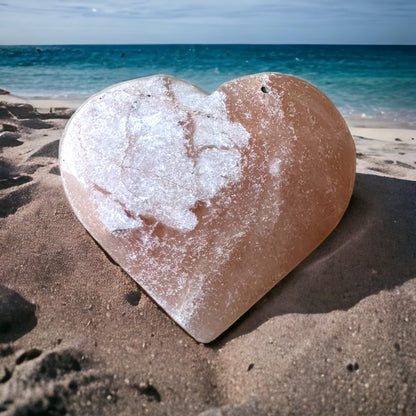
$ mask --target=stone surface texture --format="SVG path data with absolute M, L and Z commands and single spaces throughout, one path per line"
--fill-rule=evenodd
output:
M 345 122 L 333 104 L 320 90 L 300 79 L 282 74 L 264 73 L 245 77 L 228 82 L 209 95 L 188 82 L 164 75 L 138 79 L 113 86 L 95 95 L 79 108 L 66 127 L 60 147 L 60 168 L 65 191 L 73 209 L 82 224 L 117 263 L 183 328 L 198 341 L 210 342 L 223 332 L 318 246 L 338 224 L 349 203 L 355 179 L 355 146 Z

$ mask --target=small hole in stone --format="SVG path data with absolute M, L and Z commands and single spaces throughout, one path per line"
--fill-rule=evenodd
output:
M 263 87 L 262 85 L 261 90 L 263 93 L 268 93 L 268 89 L 264 86 Z
M 250 363 L 247 369 L 247 371 L 251 371 L 253 369 L 254 365 L 253 363 Z

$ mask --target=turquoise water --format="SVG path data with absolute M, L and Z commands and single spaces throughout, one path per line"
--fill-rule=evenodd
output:
M 170 74 L 192 82 L 209 92 L 228 80 L 253 73 L 270 71 L 292 74 L 303 78 L 316 85 L 330 97 L 344 116 L 383 119 L 416 127 L 416 46 L 364 46 L 314 45 L 74 45 L 70 46 L 0 46 L 0 87 L 25 98 L 44 97 L 82 99 L 112 84 L 134 78 L 160 73 Z

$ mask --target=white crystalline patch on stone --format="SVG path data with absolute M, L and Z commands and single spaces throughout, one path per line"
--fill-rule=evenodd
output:
M 170 227 L 183 231 L 193 230 L 199 221 L 191 210 L 199 200 L 210 205 L 210 200 L 223 188 L 240 179 L 242 170 L 240 150 L 248 144 L 249 134 L 240 124 L 228 121 L 224 95 L 218 92 L 208 95 L 192 85 L 174 82 L 167 84 L 163 78 L 151 78 L 118 85 L 96 96 L 82 107 L 66 131 L 65 149 L 66 158 L 62 162 L 62 168 L 76 177 L 84 184 L 99 188 L 105 192 L 94 191 L 100 219 L 110 231 L 139 227 L 143 224 L 140 216 L 149 216 Z M 83 120 L 88 120 L 89 129 L 83 128 Z
M 232 147 L 240 149 L 248 145 L 249 135 L 242 125 L 238 123 L 233 123 L 228 120 L 227 115 L 227 110 L 225 104 L 225 95 L 219 92 L 215 92 L 208 96 L 201 96 L 198 100 L 194 98 L 192 104 L 194 124 L 194 147 L 198 150 L 208 146 L 214 146 L 218 148 L 230 150 Z M 187 100 L 180 101 L 182 105 L 187 105 Z
M 208 203 L 210 198 L 214 197 L 218 190 L 228 185 L 228 183 L 240 177 L 241 171 L 240 161 L 241 155 L 238 150 L 233 149 L 221 150 L 217 148 L 211 148 L 203 151 L 200 156 L 196 168 L 200 180 L 201 190 L 204 197 L 200 199 Z
M 124 230 L 136 227 L 141 225 L 142 221 L 140 219 L 136 220 L 128 217 L 125 213 L 122 207 L 114 201 L 113 197 L 96 192 L 95 196 L 97 204 L 100 206 L 99 215 L 101 221 L 106 223 L 108 228 L 114 230 Z
M 280 167 L 281 161 L 280 159 L 276 159 L 270 164 L 269 168 L 269 172 L 272 176 L 277 177 L 278 177 L 280 172 Z

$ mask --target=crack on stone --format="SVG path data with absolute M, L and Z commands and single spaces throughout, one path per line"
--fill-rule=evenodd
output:
M 184 133 L 185 144 L 187 157 L 193 161 L 193 165 L 195 168 L 197 161 L 196 159 L 198 154 L 195 148 L 194 142 L 195 124 L 194 120 L 190 112 L 186 110 L 187 116 L 187 121 L 180 121 L 177 123 L 181 126 Z
M 117 199 L 113 199 L 114 202 L 120 205 L 126 215 L 129 219 L 133 219 L 137 221 L 138 217 L 133 211 L 127 209 L 126 205 L 124 203 Z M 113 195 L 112 193 L 104 189 L 98 185 L 97 184 L 93 184 L 93 189 L 94 189 L 101 193 L 105 196 L 109 196 Z
M 104 189 L 98 185 L 97 184 L 93 184 L 93 188 L 101 193 L 106 196 L 112 195 L 111 192 L 108 191 Z

